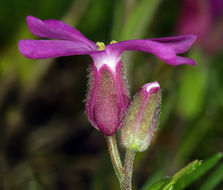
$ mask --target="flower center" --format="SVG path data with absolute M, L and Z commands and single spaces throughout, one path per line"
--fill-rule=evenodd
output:
M 102 51 L 105 50 L 105 44 L 102 42 L 97 42 L 96 44 L 98 47 L 98 51 Z M 110 43 L 110 44 L 114 44 L 118 42 L 114 40 L 113 39 Z
M 93 54 L 92 54 L 95 66 L 99 72 L 100 68 L 104 65 L 107 65 L 115 74 L 116 72 L 116 66 L 119 62 L 120 61 L 120 57 L 117 57 L 115 53 L 109 48 L 106 49 L 106 47 L 104 43 L 102 42 L 97 42 L 96 44 L 98 48 L 96 49 L 99 51 Z M 109 43 L 112 44 L 117 43 L 117 41 L 113 40 Z
M 97 42 L 96 44 L 98 47 L 98 51 L 103 51 L 105 48 L 105 44 L 102 42 Z
M 114 44 L 118 42 L 114 40 L 113 39 L 110 43 L 110 44 Z

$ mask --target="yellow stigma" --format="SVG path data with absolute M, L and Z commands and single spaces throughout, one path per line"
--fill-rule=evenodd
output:
M 113 39 L 110 43 L 110 44 L 114 44 L 118 42 L 114 40 Z
M 102 42 L 97 42 L 96 44 L 98 47 L 98 51 L 103 51 L 105 48 L 105 44 Z

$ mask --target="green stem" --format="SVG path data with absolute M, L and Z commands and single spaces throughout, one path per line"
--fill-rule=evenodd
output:
M 124 178 L 121 184 L 121 190 L 132 190 L 132 180 L 133 164 L 135 156 L 136 153 L 134 151 L 128 150 L 126 152 L 125 160 L 124 169 L 125 173 Z
M 105 137 L 107 141 L 108 146 L 111 159 L 115 172 L 120 182 L 121 184 L 124 176 L 124 172 L 122 164 L 119 153 L 116 141 L 116 139 L 115 135 L 111 136 L 105 136 Z

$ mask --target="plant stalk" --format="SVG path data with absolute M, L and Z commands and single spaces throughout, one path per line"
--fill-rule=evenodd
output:
M 133 151 L 127 149 L 125 158 L 124 169 L 125 174 L 121 184 L 121 190 L 132 190 L 132 180 L 133 164 L 135 156 L 136 153 Z
M 122 181 L 124 177 L 124 171 L 120 157 L 116 141 L 116 139 L 115 135 L 111 136 L 105 136 L 107 142 L 110 155 L 113 166 L 113 167 L 118 178 L 120 183 L 122 183 Z

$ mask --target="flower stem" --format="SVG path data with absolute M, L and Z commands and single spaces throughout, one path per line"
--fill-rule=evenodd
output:
M 124 169 L 125 173 L 124 178 L 122 181 L 121 186 L 121 190 L 132 190 L 132 180 L 133 164 L 135 156 L 136 153 L 133 151 L 127 149 L 125 158 Z
M 105 136 L 105 137 L 107 141 L 108 146 L 111 159 L 115 172 L 118 178 L 120 183 L 122 183 L 122 181 L 124 177 L 124 172 L 122 164 L 119 153 L 116 141 L 116 139 L 115 135 L 111 136 Z

